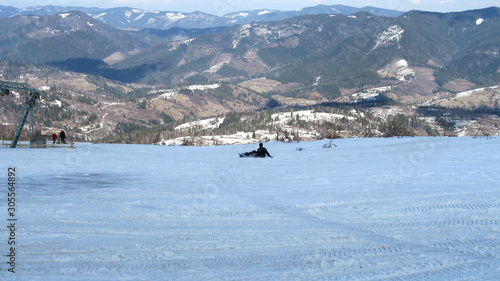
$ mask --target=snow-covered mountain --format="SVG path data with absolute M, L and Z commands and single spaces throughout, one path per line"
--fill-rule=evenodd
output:
M 171 11 L 146 10 L 124 7 L 105 9 L 96 8 L 52 6 L 41 6 L 18 9 L 6 6 L 0 6 L 0 17 L 7 17 L 15 15 L 48 15 L 70 11 L 78 10 L 88 14 L 97 19 L 116 28 L 133 29 L 144 29 L 148 28 L 163 29 L 167 29 L 175 27 L 186 28 L 208 28 L 226 26 L 231 26 L 237 24 L 243 24 L 251 22 L 272 21 L 285 19 L 301 15 L 316 14 L 350 14 L 362 11 L 366 11 L 375 15 L 396 17 L 402 14 L 402 12 L 391 10 L 372 7 L 357 8 L 340 5 L 318 5 L 320 6 L 306 8 L 295 11 L 284 11 L 263 9 L 259 10 L 235 12 L 222 16 L 218 16 L 201 12 L 194 12 L 190 13 Z
M 320 5 L 313 7 L 308 7 L 292 11 L 284 11 L 269 9 L 263 9 L 247 11 L 242 11 L 228 14 L 223 17 L 231 19 L 230 23 L 244 24 L 252 22 L 273 21 L 281 20 L 303 15 L 309 15 L 328 14 L 332 15 L 337 14 L 342 14 L 347 15 L 362 12 L 367 12 L 375 15 L 382 16 L 395 17 L 400 16 L 403 12 L 392 10 L 369 7 L 358 8 L 342 5 Z
M 146 29 L 146 28 L 167 29 L 175 27 L 188 28 L 206 28 L 223 26 L 227 25 L 227 21 L 220 17 L 206 13 L 198 12 L 189 13 L 162 11 L 150 11 L 128 8 L 115 8 L 104 10 L 97 14 L 90 14 L 95 18 L 104 22 L 114 27 L 119 28 Z
M 0 60 L 41 64 L 66 62 L 71 59 L 78 60 L 65 65 L 72 64 L 85 67 L 94 59 L 94 64 L 113 59 L 112 57 L 126 57 L 149 48 L 156 43 L 165 41 L 151 35 L 123 30 L 119 30 L 101 22 L 80 11 L 72 11 L 43 16 L 34 15 L 16 16 L 8 18 L 0 18 Z

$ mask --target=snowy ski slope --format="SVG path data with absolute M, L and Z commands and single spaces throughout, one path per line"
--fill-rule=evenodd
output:
M 78 143 L 75 149 L 0 149 L 0 222 L 8 226 L 7 173 L 9 167 L 16 168 L 16 255 L 15 274 L 8 271 L 9 229 L 0 227 L 0 280 L 397 280 L 497 280 L 500 275 L 500 137 L 490 139 L 471 138 L 342 139 L 333 141 L 338 147 L 322 148 L 328 140 L 290 144 L 271 142 L 264 145 L 274 158 L 257 159 L 239 158 L 238 153 L 256 149 L 257 145 L 201 147 L 158 146 Z

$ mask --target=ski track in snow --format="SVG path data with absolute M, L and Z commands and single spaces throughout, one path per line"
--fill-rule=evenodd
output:
M 471 138 L 342 139 L 333 141 L 338 146 L 329 150 L 322 147 L 328 140 L 287 144 L 271 142 L 265 145 L 274 159 L 239 158 L 238 153 L 255 149 L 256 145 L 193 147 L 76 143 L 76 149 L 0 149 L 1 167 L 0 182 L 7 182 L 7 167 L 16 167 L 17 237 L 16 274 L 8 273 L 6 263 L 8 228 L 0 228 L 0 280 L 495 280 L 500 274 L 500 177 L 497 164 L 500 157 L 500 137 L 490 139 Z M 0 191 L 0 221 L 7 222 L 7 192 Z

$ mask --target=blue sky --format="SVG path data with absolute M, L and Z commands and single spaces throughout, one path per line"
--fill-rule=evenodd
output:
M 51 5 L 68 6 L 101 7 L 101 8 L 122 7 L 131 7 L 152 10 L 177 11 L 185 12 L 200 11 L 213 14 L 222 15 L 236 11 L 262 9 L 296 10 L 305 7 L 315 6 L 321 4 L 331 5 L 338 4 L 357 7 L 372 6 L 403 11 L 413 10 L 414 9 L 419 10 L 443 12 L 449 12 L 460 11 L 483 8 L 493 6 L 500 6 L 500 0 L 439 0 L 435 1 L 427 0 L 341 0 L 334 1 L 324 0 L 99 0 L 98 0 L 2 0 L 1 5 L 21 7 Z

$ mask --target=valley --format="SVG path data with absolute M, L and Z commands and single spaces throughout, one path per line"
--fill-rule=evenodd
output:
M 487 136 L 498 135 L 500 69 L 499 38 L 494 35 L 500 23 L 500 9 L 492 7 L 487 9 L 445 14 L 412 11 L 396 17 L 379 16 L 363 12 L 349 15 L 337 14 L 308 14 L 276 21 L 247 23 L 184 38 L 178 41 L 155 35 L 115 29 L 81 12 L 73 12 L 44 16 L 16 16 L 0 19 L 5 33 L 22 21 L 24 31 L 35 33 L 43 29 L 45 36 L 8 36 L 0 46 L 5 49 L 0 58 L 0 79 L 28 83 L 40 91 L 42 97 L 36 112 L 35 128 L 43 132 L 64 129 L 77 141 L 161 144 L 212 145 L 255 142 L 268 140 L 301 141 L 328 138 L 413 136 Z M 2 98 L 0 133 L 5 140 L 12 135 L 22 110 L 20 94 Z M 101 38 L 93 44 L 86 46 L 85 39 Z M 129 34 L 134 43 L 121 44 Z M 81 40 L 77 49 L 69 43 L 73 40 Z M 38 46 L 34 49 L 21 48 L 28 45 Z M 51 57 L 60 57 L 56 64 Z

